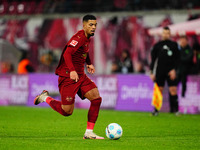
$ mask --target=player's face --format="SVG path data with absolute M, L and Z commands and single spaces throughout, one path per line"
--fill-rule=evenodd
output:
M 122 52 L 122 58 L 124 59 L 128 57 L 126 56 L 128 56 L 126 52 Z
M 179 43 L 180 41 L 180 46 L 182 47 L 186 47 L 188 43 L 187 39 L 185 38 L 180 38 Z
M 162 38 L 163 40 L 167 40 L 170 39 L 171 33 L 170 35 L 170 30 L 166 30 L 164 29 L 162 33 Z
M 83 23 L 83 27 L 86 35 L 87 37 L 94 36 L 95 30 L 96 30 L 97 22 L 96 20 L 88 20 L 88 21 Z

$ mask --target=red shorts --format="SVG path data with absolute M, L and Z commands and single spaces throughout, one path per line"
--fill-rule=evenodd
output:
M 59 85 L 59 91 L 61 95 L 61 101 L 62 105 L 69 105 L 74 104 L 75 100 L 75 95 L 78 94 L 81 99 L 82 99 L 86 98 L 83 96 L 89 91 L 92 89 L 97 88 L 96 84 L 90 79 L 88 77 L 86 74 L 82 74 L 84 75 L 79 75 L 79 79 L 78 82 L 76 82 L 68 77 L 59 77 L 58 81 Z

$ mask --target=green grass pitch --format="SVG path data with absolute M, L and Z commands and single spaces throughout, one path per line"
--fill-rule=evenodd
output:
M 54 150 L 61 150 L 88 149 L 99 150 L 110 149 L 108 150 L 116 149 L 123 150 L 127 149 L 156 150 L 166 150 L 164 149 L 173 150 L 183 150 L 200 149 L 200 115 L 183 115 L 177 118 L 174 114 L 162 113 L 156 117 L 151 117 L 150 113 L 140 112 L 123 112 L 111 110 L 101 110 L 94 131 L 98 134 L 105 137 L 105 129 L 108 124 L 114 122 L 119 123 L 123 129 L 123 136 L 118 140 L 110 140 L 106 138 L 105 140 L 83 140 L 82 138 L 86 127 L 87 115 L 87 110 L 79 109 L 75 109 L 73 115 L 69 117 L 63 117 L 50 108 L 36 108 L 21 106 L 0 106 L 0 150 L 30 150 L 28 149 L 37 150 L 41 149 Z

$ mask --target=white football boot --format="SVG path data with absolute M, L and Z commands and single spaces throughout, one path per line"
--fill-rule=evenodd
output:
M 49 96 L 49 92 L 45 90 L 43 90 L 41 94 L 36 96 L 34 100 L 34 104 L 37 105 L 40 103 L 44 102 L 46 97 Z
M 101 137 L 97 135 L 92 131 L 89 131 L 85 132 L 83 139 L 104 139 L 104 137 Z

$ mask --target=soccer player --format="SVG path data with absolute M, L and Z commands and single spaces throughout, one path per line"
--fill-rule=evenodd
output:
M 179 63 L 179 59 L 180 55 L 179 53 L 178 44 L 177 43 L 170 40 L 170 30 L 168 27 L 164 27 L 162 33 L 162 40 L 155 44 L 151 52 L 151 57 L 152 63 L 151 61 L 150 67 L 151 71 L 150 78 L 157 83 L 161 92 L 162 92 L 164 87 L 165 81 L 167 81 L 169 88 L 169 92 L 170 112 L 175 112 L 177 116 L 178 114 L 178 101 L 177 90 L 178 80 L 176 76 L 176 71 Z M 158 110 L 155 109 L 152 115 L 158 115 Z
M 78 31 L 68 42 L 63 50 L 59 63 L 56 69 L 55 74 L 59 76 L 58 82 L 59 90 L 61 97 L 61 101 L 56 100 L 50 97 L 48 91 L 45 90 L 39 95 L 34 99 L 34 104 L 37 105 L 42 102 L 48 103 L 53 109 L 59 113 L 64 116 L 68 116 L 72 115 L 74 109 L 75 95 L 78 94 L 82 99 L 87 98 L 91 103 L 88 113 L 88 117 L 87 126 L 83 139 L 105 139 L 97 135 L 93 131 L 94 126 L 98 116 L 100 107 L 102 99 L 99 94 L 97 87 L 93 81 L 88 78 L 84 71 L 84 66 L 86 62 L 87 71 L 92 75 L 95 71 L 95 67 L 91 64 L 90 58 L 88 54 L 89 50 L 90 37 L 94 36 L 97 24 L 96 17 L 92 15 L 87 15 L 83 17 L 83 30 Z

